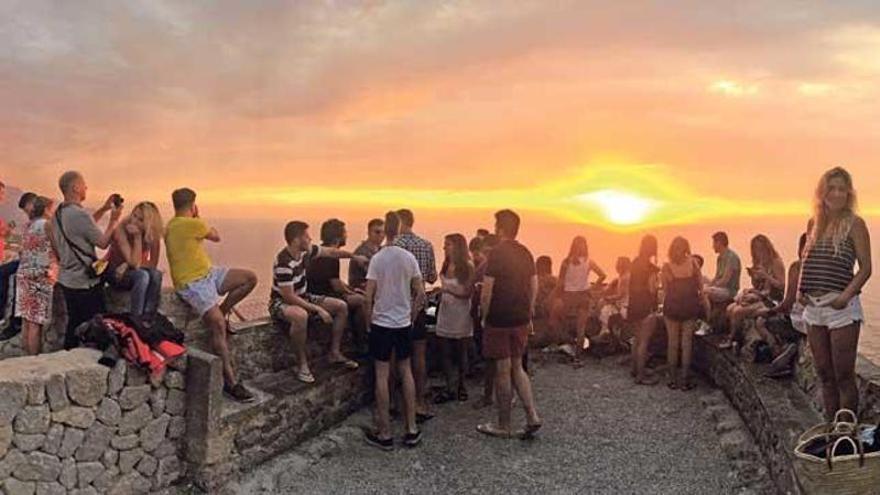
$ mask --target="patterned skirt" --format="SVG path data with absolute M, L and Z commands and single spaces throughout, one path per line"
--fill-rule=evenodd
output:
M 34 278 L 18 275 L 16 278 L 16 306 L 15 315 L 29 321 L 40 325 L 44 325 L 50 322 L 52 315 L 52 306 L 54 285 L 51 280 L 44 278 Z

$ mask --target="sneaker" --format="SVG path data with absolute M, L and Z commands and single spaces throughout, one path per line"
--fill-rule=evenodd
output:
M 700 336 L 706 336 L 710 334 L 711 330 L 711 326 L 709 326 L 706 322 L 702 321 L 698 329 L 695 333 L 695 335 Z
M 232 386 L 224 385 L 224 394 L 236 401 L 242 403 L 248 403 L 256 401 L 256 396 L 240 383 L 237 383 Z
M 409 433 L 405 434 L 403 442 L 406 447 L 413 448 L 417 446 L 421 443 L 422 437 L 420 430 L 415 433 Z
M 383 439 L 379 438 L 377 434 L 368 430 L 364 435 L 364 439 L 367 444 L 385 451 L 392 451 L 394 448 L 394 443 L 392 438 Z

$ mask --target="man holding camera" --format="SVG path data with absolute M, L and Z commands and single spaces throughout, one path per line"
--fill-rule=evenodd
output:
M 74 331 L 79 325 L 106 310 L 100 275 L 102 270 L 95 248 L 105 249 L 110 245 L 113 233 L 119 223 L 122 212 L 123 198 L 117 194 L 111 195 L 100 208 L 91 215 L 83 206 L 88 188 L 83 177 L 78 171 L 67 171 L 59 178 L 59 186 L 65 200 L 57 209 L 50 227 L 51 238 L 58 253 L 60 264 L 59 283 L 64 294 L 68 318 L 64 343 L 64 349 L 71 349 L 80 345 Z M 109 211 L 111 220 L 102 232 L 97 223 Z

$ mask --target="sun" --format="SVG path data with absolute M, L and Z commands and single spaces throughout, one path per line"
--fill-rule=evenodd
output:
M 597 207 L 608 222 L 622 226 L 630 226 L 642 223 L 657 208 L 657 201 L 635 195 L 631 193 L 608 189 L 578 195 L 576 199 Z

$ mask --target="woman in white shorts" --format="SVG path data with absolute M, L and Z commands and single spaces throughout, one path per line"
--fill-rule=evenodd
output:
M 864 220 L 855 213 L 856 195 L 850 174 L 844 168 L 836 167 L 826 172 L 819 182 L 814 199 L 814 214 L 808 225 L 809 236 L 806 247 L 799 287 L 800 301 L 804 306 L 803 319 L 807 326 L 808 338 L 816 372 L 820 380 L 825 414 L 829 419 L 842 407 L 858 412 L 858 392 L 855 373 L 855 365 L 860 327 L 864 318 L 858 295 L 871 275 L 871 262 L 869 234 Z M 858 271 L 854 270 L 858 260 Z

